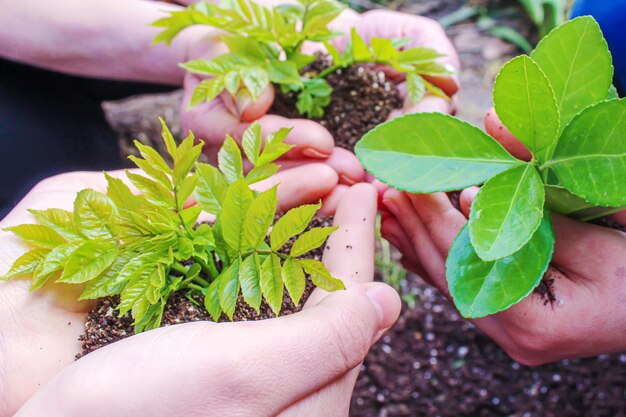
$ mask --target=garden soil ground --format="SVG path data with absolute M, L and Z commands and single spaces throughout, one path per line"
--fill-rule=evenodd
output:
M 469 323 L 460 317 L 451 303 L 416 276 L 410 274 L 403 289 L 417 293 L 416 307 L 410 310 L 406 305 L 397 324 L 372 350 L 365 361 L 352 400 L 351 417 L 437 416 L 474 417 L 479 416 L 550 417 L 589 416 L 626 417 L 626 352 L 586 359 L 569 360 L 537 367 L 525 367 L 510 359 L 506 353 Z M 481 127 L 485 110 L 491 106 L 491 89 L 494 78 L 502 64 L 519 52 L 512 46 L 483 32 L 472 21 L 449 28 L 448 33 L 459 52 L 463 67 L 460 75 L 462 86 L 458 99 L 460 117 Z M 177 92 L 167 95 L 134 98 L 121 102 L 104 104 L 111 125 L 120 132 L 122 148 L 132 136 L 146 143 L 158 142 L 160 126 L 153 116 L 160 113 L 179 133 L 178 111 L 181 95 Z M 394 0 L 387 5 L 391 8 L 437 18 L 457 9 L 466 1 L 460 0 Z M 503 22 L 516 28 L 526 35 L 531 33 L 531 24 L 519 14 Z M 470 5 L 516 6 L 514 0 L 469 0 Z M 559 308 L 538 297 L 537 301 L 547 308 Z M 373 5 L 370 1 L 353 0 L 355 4 Z M 558 298 L 558 280 L 554 285 L 555 294 Z

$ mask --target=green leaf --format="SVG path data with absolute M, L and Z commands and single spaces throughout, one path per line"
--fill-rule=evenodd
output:
M 258 254 L 255 253 L 245 258 L 241 265 L 239 272 L 239 278 L 244 301 L 258 312 L 261 304 L 260 274 L 261 266 Z
M 255 100 L 258 98 L 265 88 L 267 88 L 269 84 L 269 77 L 268 73 L 265 69 L 258 67 L 246 67 L 241 69 L 240 73 L 242 78 L 243 83 L 249 91 Z
M 196 201 L 204 211 L 217 215 L 221 211 L 222 203 L 228 188 L 228 184 L 223 174 L 216 168 L 208 164 L 202 163 L 197 163 L 196 166 L 197 171 L 200 175 L 199 181 L 194 191 L 194 197 Z
M 397 118 L 382 124 L 369 132 L 356 144 L 355 153 L 365 168 L 379 180 L 399 190 L 417 193 L 426 193 L 457 190 L 482 183 L 496 174 L 523 163 L 513 157 L 494 139 L 476 127 L 447 115 L 436 113 L 416 113 Z
M 490 261 L 510 255 L 518 250 L 529 241 L 541 223 L 545 198 L 543 184 L 539 175 L 532 164 L 526 164 L 505 171 L 489 179 L 479 191 L 472 206 L 468 225 L 471 242 L 478 256 L 485 261 Z
M 140 270 L 138 276 L 132 281 L 127 284 L 121 293 L 120 297 L 121 301 L 118 307 L 120 317 L 132 309 L 134 309 L 136 304 L 142 302 L 146 297 L 146 292 L 149 288 L 150 283 L 149 280 L 151 276 L 156 270 L 156 266 L 146 266 Z
M 357 61 L 364 60 L 368 60 L 372 54 L 369 48 L 362 38 L 359 35 L 355 28 L 351 28 L 351 47 L 352 55 L 353 59 Z
M 479 258 L 472 246 L 467 225 L 463 227 L 451 247 L 446 263 L 446 274 L 450 292 L 456 306 L 465 318 L 481 318 L 502 311 L 517 303 L 530 294 L 535 287 L 539 284 L 551 260 L 554 244 L 554 238 L 549 211 L 544 216 L 541 224 L 527 245 L 514 254 L 494 261 L 486 262 Z
M 56 247 L 47 254 L 45 259 L 35 273 L 35 277 L 41 277 L 52 274 L 62 268 L 65 264 L 70 256 L 81 244 L 80 242 L 72 242 L 70 243 L 66 243 Z
M 134 195 L 129 188 L 121 179 L 110 176 L 106 171 L 104 174 L 107 180 L 108 186 L 107 191 L 107 195 L 113 202 L 116 207 L 131 211 L 139 211 L 144 203 L 145 202 L 141 196 Z
M 25 253 L 16 260 L 6 274 L 0 277 L 0 281 L 7 280 L 16 276 L 31 274 L 36 270 L 45 259 L 46 255 L 49 253 L 49 249 L 41 248 L 36 248 Z
M 12 233 L 24 240 L 34 245 L 45 248 L 50 248 L 50 249 L 65 243 L 65 239 L 51 228 L 47 226 L 36 224 L 23 224 L 2 229 Z
M 91 241 L 83 244 L 70 255 L 65 264 L 63 274 L 56 282 L 76 284 L 86 282 L 98 276 L 108 268 L 117 258 L 120 249 L 108 244 L 99 243 L 95 241 Z
M 220 216 L 222 227 L 222 234 L 225 241 L 232 250 L 237 251 L 241 249 L 245 249 L 244 232 L 244 224 L 247 213 L 254 199 L 253 193 L 243 179 L 239 179 L 230 186 L 226 194 Z
M 257 122 L 255 122 L 247 128 L 244 133 L 242 139 L 242 146 L 247 158 L 252 164 L 256 164 L 258 157 L 259 159 L 262 142 L 261 125 Z
M 553 211 L 584 221 L 586 221 L 605 216 L 620 211 L 626 207 L 605 207 L 592 204 L 573 194 L 563 187 L 549 184 L 545 184 L 546 206 Z
M 408 73 L 406 76 L 406 82 L 408 94 L 410 100 L 413 104 L 417 103 L 424 97 L 425 91 L 425 86 L 424 79 L 419 75 L 415 73 Z
M 289 294 L 289 295 L 296 307 L 299 303 L 301 298 L 305 291 L 306 285 L 305 275 L 297 260 L 289 258 L 284 261 L 282 272 L 282 279 Z
M 335 46 L 328 42 L 324 42 L 324 47 L 325 45 L 326 50 L 331 57 L 334 65 L 338 65 L 342 62 L 341 55 Z
M 610 100 L 619 98 L 618 92 L 615 86 L 611 84 L 607 98 L 607 100 Z
M 131 259 L 137 255 L 131 252 L 126 252 L 119 255 L 117 260 L 99 276 L 99 277 L 88 282 L 84 290 L 78 300 L 95 299 L 102 298 L 113 295 L 120 294 L 126 284 L 127 279 L 120 274 L 122 270 Z
M 269 164 L 255 167 L 249 171 L 245 178 L 247 183 L 250 185 L 259 182 L 268 178 L 272 176 L 280 170 L 280 166 L 276 164 Z
M 219 295 L 219 290 L 220 282 L 219 278 L 211 283 L 206 292 L 204 300 L 204 305 L 206 310 L 214 321 L 217 322 L 220 318 L 222 311 L 220 304 Z
M 239 70 L 234 70 L 227 72 L 224 76 L 224 83 L 225 87 L 231 95 L 235 96 L 239 89 L 241 76 L 240 75 Z
M 82 234 L 92 239 L 99 238 L 112 238 L 112 233 L 108 224 L 108 220 L 110 216 L 116 213 L 116 210 L 112 200 L 103 194 L 90 189 L 85 189 L 78 193 L 74 203 L 74 212 L 75 222 Z
M 221 275 L 219 279 L 219 299 L 220 307 L 232 321 L 239 293 L 239 270 L 240 262 L 237 258 Z
M 564 129 L 573 117 L 587 107 L 605 99 L 612 81 L 613 71 L 611 55 L 599 25 L 591 16 L 582 16 L 567 22 L 554 30 L 547 36 L 543 38 L 531 55 L 532 59 L 539 65 L 547 77 L 554 91 L 560 114 L 560 132 Z
M 495 108 L 499 118 L 517 139 L 527 146 L 536 158 L 543 162 L 547 161 L 552 154 L 559 130 L 559 113 L 555 97 L 549 82 L 542 70 L 532 59 L 526 56 L 520 56 L 509 61 L 501 70 L 496 80 L 494 91 Z
M 209 102 L 219 95 L 223 91 L 225 87 L 224 82 L 224 78 L 220 76 L 217 76 L 211 79 L 201 81 L 197 86 L 194 91 L 190 102 L 188 106 L 188 110 L 196 106 L 205 102 Z
M 391 39 L 377 38 L 371 38 L 370 45 L 373 52 L 372 60 L 380 62 L 389 62 L 394 60 L 398 57 L 399 53 L 393 45 Z
M 249 248 L 259 248 L 267 236 L 268 231 L 276 214 L 277 200 L 277 189 L 278 185 L 276 185 L 262 193 L 251 203 L 246 215 L 243 227 L 245 242 L 242 249 Z
M 323 227 L 313 228 L 299 236 L 294 243 L 290 252 L 290 256 L 297 257 L 321 246 L 333 232 L 337 230 L 337 226 L 333 227 Z
M 228 135 L 227 136 L 221 148 L 218 153 L 218 162 L 220 170 L 224 175 L 230 184 L 243 177 L 243 164 L 240 150 L 237 144 L 233 138 Z
M 260 288 L 263 295 L 268 304 L 275 315 L 278 316 L 280 312 L 282 304 L 284 287 L 281 274 L 281 266 L 279 257 L 272 253 L 266 258 L 261 267 Z
M 303 232 L 307 227 L 315 214 L 321 207 L 321 203 L 314 205 L 304 205 L 291 209 L 276 222 L 270 234 L 270 245 L 272 250 L 276 251 L 286 243 L 291 238 Z
M 586 109 L 575 117 L 564 131 L 557 145 L 552 159 L 543 165 L 542 168 L 550 168 L 558 177 L 560 184 L 576 195 L 596 205 L 620 207 L 626 205 L 626 192 L 624 192 L 624 178 L 626 178 L 626 99 L 617 99 L 599 103 Z
M 66 210 L 54 208 L 42 210 L 35 210 L 29 209 L 28 211 L 33 214 L 39 223 L 50 228 L 63 237 L 68 240 L 79 240 L 83 238 L 78 231 L 74 221 L 74 217 L 72 213 Z
M 311 277 L 312 282 L 318 287 L 326 291 L 332 292 L 333 291 L 345 289 L 344 283 L 339 279 L 332 277 L 322 262 L 317 260 L 307 259 L 297 260 L 298 263 Z
M 268 73 L 269 79 L 272 83 L 283 84 L 293 84 L 298 85 L 302 84 L 297 65 L 291 61 L 287 61 L 271 60 L 269 66 Z
M 144 197 L 151 203 L 160 207 L 169 208 L 175 208 L 175 201 L 173 193 L 167 188 L 160 183 L 141 175 L 128 171 L 125 173 L 133 185 L 140 190 Z M 103 233 L 100 237 L 106 237 Z M 75 208 L 75 216 L 77 212 Z
M 443 55 L 433 49 L 420 47 L 412 47 L 414 48 L 409 48 L 400 52 L 397 58 L 397 63 L 401 65 L 414 65 L 426 63 L 433 61 L 443 56 Z

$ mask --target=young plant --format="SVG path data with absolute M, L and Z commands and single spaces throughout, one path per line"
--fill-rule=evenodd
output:
M 533 154 L 529 163 L 514 158 L 493 138 L 470 124 L 444 114 L 414 114 L 387 122 L 365 135 L 356 147 L 356 154 L 367 169 L 380 180 L 395 188 L 414 193 L 428 193 L 457 190 L 470 186 L 484 184 L 476 196 L 468 222 L 454 241 L 446 263 L 448 285 L 456 305 L 465 317 L 481 317 L 507 309 L 528 295 L 540 282 L 551 260 L 554 244 L 550 212 L 557 212 L 583 220 L 599 217 L 626 207 L 626 100 L 610 99 L 615 92 L 610 90 L 613 70 L 609 51 L 599 26 L 592 17 L 581 17 L 563 24 L 543 39 L 531 55 L 514 58 L 501 69 L 494 87 L 495 107 L 500 120 Z
M 309 275 L 315 285 L 330 291 L 344 288 L 342 282 L 331 275 L 320 261 L 300 257 L 322 245 L 336 227 L 306 228 L 320 205 L 305 205 L 292 209 L 274 223 L 277 204 L 277 185 L 261 193 L 251 189 L 250 185 L 269 177 L 279 169 L 274 161 L 292 148 L 283 142 L 290 129 L 282 129 L 266 137 L 263 149 L 260 125 L 254 124 L 243 134 L 243 150 L 254 167 L 245 176 L 242 167 L 242 155 L 236 142 L 228 135 L 218 155 L 219 168 L 197 161 L 203 145 L 195 145 L 192 133 L 177 146 L 163 120 L 163 140 L 172 161 L 171 167 L 154 149 L 135 142 L 142 157 L 129 157 L 145 174 L 126 171 L 127 178 L 142 194 L 135 195 L 121 179 L 105 174 L 108 186 L 106 195 L 88 188 L 77 193 L 73 212 L 59 209 L 31 210 L 38 223 L 14 226 L 6 229 L 31 244 L 33 248 L 15 261 L 3 280 L 24 275 L 32 276 L 32 290 L 40 289 L 47 281 L 85 285 L 80 300 L 120 295 L 119 314 L 132 313 L 136 332 L 159 327 L 166 303 L 172 293 L 181 290 L 203 296 L 206 310 L 216 322 L 224 312 L 232 320 L 240 292 L 247 304 L 258 311 L 263 297 L 277 316 L 280 311 L 285 286 L 294 304 L 298 304 L 305 289 L 305 273 Z M 215 216 L 214 224 L 198 223 L 202 209 Z M 288 253 L 281 250 L 288 241 L 298 235 Z M 198 205 L 185 205 L 193 194 Z
M 402 73 L 406 73 L 409 97 L 414 102 L 420 101 L 426 90 L 443 97 L 447 97 L 441 90 L 424 79 L 423 75 L 437 76 L 451 73 L 436 61 L 441 55 L 432 49 L 417 47 L 400 50 L 410 40 L 373 38 L 368 46 L 355 30 L 351 30 L 351 41 L 344 52 L 340 53 L 329 41 L 342 34 L 332 31 L 328 26 L 346 7 L 335 0 L 299 0 L 294 4 L 282 5 L 269 9 L 249 0 L 224 1 L 221 6 L 207 3 L 196 3 L 181 11 L 170 12 L 169 16 L 156 21 L 153 25 L 164 29 L 155 39 L 154 43 L 165 42 L 169 44 L 183 29 L 193 25 L 204 25 L 220 29 L 228 34 L 221 37 L 230 52 L 212 59 L 195 59 L 180 65 L 187 71 L 204 76 L 210 77 L 199 84 L 192 97 L 190 107 L 212 100 L 225 90 L 234 95 L 241 89 L 246 89 L 255 100 L 270 83 L 278 84 L 284 92 L 292 91 L 297 93 L 297 110 L 311 119 L 323 116 L 325 107 L 330 103 L 332 90 L 325 77 L 338 69 L 362 63 L 375 63 L 387 65 Z M 315 60 L 315 55 L 307 54 L 301 50 L 305 42 L 323 43 L 333 61 L 330 67 L 319 73 L 302 73 L 305 67 Z

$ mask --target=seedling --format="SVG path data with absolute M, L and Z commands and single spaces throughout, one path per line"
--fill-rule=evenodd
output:
M 437 95 L 448 98 L 444 92 L 424 79 L 422 75 L 435 76 L 446 75 L 451 72 L 435 61 L 442 56 L 433 49 L 417 47 L 400 50 L 410 39 L 391 39 L 373 38 L 368 46 L 355 29 L 351 29 L 351 42 L 342 54 L 329 41 L 342 34 L 333 31 L 329 25 L 346 7 L 335 0 L 299 0 L 294 4 L 282 5 L 269 9 L 249 0 L 224 1 L 220 6 L 207 3 L 194 4 L 181 11 L 170 12 L 169 16 L 156 21 L 153 25 L 164 29 L 155 39 L 154 43 L 165 42 L 169 44 L 182 30 L 193 25 L 206 25 L 229 33 L 221 37 L 230 52 L 212 59 L 196 59 L 180 64 L 185 70 L 208 78 L 199 84 L 192 97 L 190 107 L 212 100 L 225 90 L 234 95 L 244 88 L 255 100 L 270 82 L 280 86 L 283 92 L 293 91 L 297 94 L 297 110 L 311 119 L 323 116 L 325 107 L 330 103 L 332 88 L 324 78 L 338 69 L 362 63 L 374 63 L 387 65 L 406 75 L 409 98 L 414 102 L 419 102 L 427 90 Z M 306 41 L 324 47 L 332 59 L 331 66 L 319 73 L 302 73 L 306 66 L 315 61 L 316 55 L 303 52 L 302 47 Z
M 172 163 L 171 167 L 154 149 L 135 142 L 142 157 L 128 157 L 144 172 L 126 172 L 128 179 L 142 193 L 136 196 L 121 179 L 105 174 L 108 186 L 106 195 L 88 188 L 77 193 L 73 212 L 59 209 L 31 210 L 38 223 L 14 226 L 6 229 L 35 247 L 17 259 L 3 279 L 26 275 L 32 276 L 32 291 L 50 282 L 85 285 L 80 300 L 120 295 L 119 314 L 132 313 L 136 332 L 159 327 L 166 302 L 172 293 L 182 290 L 204 296 L 205 309 L 216 322 L 224 312 L 232 320 L 240 292 L 247 304 L 258 311 L 263 297 L 275 314 L 279 315 L 285 288 L 296 306 L 305 291 L 305 273 L 309 275 L 315 285 L 329 291 L 345 288 L 341 281 L 332 277 L 321 261 L 300 258 L 310 251 L 321 246 L 337 227 L 306 228 L 320 205 L 305 205 L 292 209 L 274 223 L 277 204 L 277 185 L 261 193 L 251 189 L 250 185 L 267 178 L 279 170 L 274 161 L 292 148 L 283 142 L 290 129 L 282 129 L 266 137 L 263 149 L 260 124 L 254 124 L 242 135 L 243 151 L 254 167 L 244 176 L 240 148 L 229 135 L 218 154 L 219 168 L 197 161 L 203 144 L 195 145 L 192 133 L 177 146 L 163 120 L 163 140 Z M 202 210 L 215 216 L 214 224 L 198 223 Z M 289 252 L 281 250 L 286 243 L 297 236 Z M 193 194 L 198 205 L 185 205 Z
M 514 58 L 503 67 L 497 77 L 493 93 L 497 115 L 510 131 L 533 153 L 530 163 L 514 158 L 494 139 L 476 127 L 450 116 L 436 113 L 408 115 L 383 124 L 365 135 L 356 147 L 356 154 L 367 169 L 380 180 L 395 188 L 413 193 L 429 193 L 457 190 L 470 186 L 484 184 L 476 196 L 468 222 L 454 241 L 446 263 L 448 285 L 456 305 L 465 317 L 481 317 L 505 310 L 525 297 L 539 284 L 552 258 L 554 238 L 551 222 L 551 211 L 584 220 L 599 217 L 626 207 L 626 100 L 613 98 L 611 56 L 599 26 L 592 17 L 581 17 L 563 24 L 543 39 L 531 55 Z

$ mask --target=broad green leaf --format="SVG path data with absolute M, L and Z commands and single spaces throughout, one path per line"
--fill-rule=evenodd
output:
M 260 63 L 265 62 L 266 56 L 258 40 L 251 37 L 247 37 L 235 35 L 236 36 L 222 36 L 221 40 L 225 43 L 228 48 L 230 53 L 252 62 Z
M 624 183 L 626 176 L 626 99 L 617 99 L 599 103 L 586 109 L 575 117 L 564 131 L 557 145 L 552 159 L 543 165 L 542 168 L 550 168 L 558 177 L 560 184 L 576 195 L 595 205 L 620 207 L 626 205 L 626 191 Z
M 532 59 L 539 65 L 549 80 L 555 94 L 560 114 L 560 131 L 563 131 L 573 117 L 587 107 L 606 98 L 613 76 L 612 58 L 600 27 L 591 16 L 582 16 L 574 19 L 553 30 L 550 34 L 543 38 L 531 55 Z
M 66 210 L 54 208 L 42 210 L 27 210 L 32 214 L 33 214 L 39 223 L 49 227 L 67 240 L 79 240 L 83 238 L 78 231 L 74 222 L 74 217 L 72 213 Z
M 146 292 L 149 288 L 149 279 L 156 269 L 156 266 L 146 266 L 140 270 L 138 276 L 132 281 L 127 284 L 120 295 L 120 303 L 118 307 L 120 316 L 122 316 L 135 307 L 136 304 L 146 297 Z
M 263 91 L 269 84 L 269 77 L 268 73 L 265 69 L 258 67 L 246 67 L 241 69 L 240 73 L 242 78 L 243 83 L 252 95 L 253 99 L 257 99 Z
M 139 211 L 145 201 L 139 196 L 133 194 L 130 189 L 121 179 L 110 176 L 106 171 L 104 174 L 107 180 L 108 187 L 107 188 L 107 196 L 113 201 L 114 205 L 121 209 L 124 209 L 132 211 Z
M 400 52 L 397 59 L 398 64 L 403 65 L 412 65 L 421 64 L 433 61 L 443 56 L 443 55 L 433 49 L 428 48 L 416 47 L 412 47 L 414 48 L 409 48 Z
M 171 183 L 169 177 L 173 172 L 167 163 L 156 150 L 148 146 L 141 144 L 137 139 L 133 143 L 140 153 L 146 163 L 148 164 L 149 170 L 145 170 L 149 175 L 158 180 L 167 187 L 171 187 Z
M 230 184 L 238 179 L 243 177 L 243 166 L 241 153 L 237 144 L 233 138 L 229 136 L 227 136 L 221 148 L 218 153 L 218 160 L 219 168 Z
M 333 232 L 337 230 L 337 226 L 333 227 L 323 227 L 313 228 L 299 236 L 294 243 L 290 252 L 290 256 L 297 257 L 321 246 Z
M 175 208 L 175 200 L 172 191 L 160 183 L 144 176 L 128 171 L 125 173 L 133 185 L 140 190 L 144 197 L 151 203 L 157 206 L 167 208 Z M 105 237 L 105 235 L 103 234 L 98 237 Z M 75 210 L 75 216 L 77 213 L 76 208 Z
M 188 201 L 191 195 L 197 187 L 197 185 L 200 179 L 200 174 L 196 172 L 190 176 L 189 176 L 182 180 L 176 193 L 176 197 L 177 209 L 182 212 L 184 207 Z M 196 206 L 199 212 L 201 208 Z
M 223 174 L 216 168 L 208 164 L 202 163 L 197 163 L 196 166 L 197 171 L 200 175 L 199 181 L 194 191 L 194 196 L 196 201 L 204 211 L 213 214 L 218 214 L 221 209 L 223 200 L 226 194 L 228 188 L 228 184 Z
M 259 158 L 262 142 L 261 126 L 258 122 L 254 122 L 251 126 L 246 129 L 243 135 L 242 140 L 242 146 L 247 158 L 252 164 L 256 164 L 257 159 Z
M 57 271 L 63 267 L 67 261 L 69 257 L 81 244 L 80 242 L 72 242 L 70 243 L 66 243 L 56 247 L 47 254 L 45 259 L 37 270 L 35 274 L 36 277 L 41 277 Z
M 219 290 L 220 282 L 218 278 L 211 283 L 206 292 L 204 300 L 204 305 L 206 310 L 214 321 L 217 322 L 220 318 L 222 311 L 220 304 L 219 295 Z
M 221 275 L 219 279 L 219 301 L 221 309 L 226 313 L 230 320 L 232 320 L 236 305 L 239 292 L 239 272 L 240 262 L 237 258 Z
M 406 82 L 409 98 L 412 103 L 417 103 L 424 97 L 425 91 L 425 87 L 424 80 L 419 74 L 413 73 L 408 73 L 406 76 Z
M 297 260 L 298 263 L 311 277 L 312 282 L 318 287 L 329 292 L 345 289 L 344 283 L 339 279 L 332 277 L 322 262 L 317 260 L 307 259 Z
M 126 265 L 136 254 L 129 252 L 121 253 L 116 261 L 97 278 L 88 282 L 84 290 L 78 300 L 93 299 L 97 299 L 121 293 L 121 292 L 126 284 L 126 278 L 120 279 L 120 273 Z
M 355 28 L 351 28 L 351 42 L 352 56 L 354 60 L 358 61 L 362 60 L 366 60 L 372 56 L 371 52 L 369 48 L 363 39 L 359 35 Z
M 268 71 L 269 79 L 271 82 L 279 84 L 293 84 L 298 85 L 302 83 L 298 69 L 295 63 L 291 61 L 287 61 L 271 60 L 270 62 Z
M 258 312 L 261 304 L 260 274 L 261 266 L 258 255 L 255 253 L 245 258 L 241 265 L 239 272 L 239 278 L 244 301 Z
M 210 76 L 221 75 L 230 68 L 221 63 L 223 62 L 204 59 L 195 59 L 178 65 L 187 71 L 196 74 L 206 76 Z
M 436 113 L 416 113 L 397 118 L 382 124 L 369 132 L 356 144 L 355 153 L 365 168 L 379 180 L 399 190 L 417 193 L 426 193 L 457 190 L 482 183 L 496 174 L 523 163 L 513 157 L 494 139 L 476 127 L 447 115 Z
M 273 251 L 277 251 L 281 247 L 291 238 L 303 232 L 307 227 L 315 214 L 321 207 L 321 203 L 314 205 L 303 205 L 290 210 L 276 222 L 270 234 L 270 245 Z
M 282 279 L 280 259 L 278 256 L 272 253 L 266 258 L 261 267 L 260 288 L 263 295 L 266 301 L 276 316 L 278 316 L 282 307 L 284 285 Z
M 584 221 L 586 221 L 612 214 L 626 208 L 626 207 L 613 207 L 599 206 L 592 204 L 573 194 L 566 189 L 560 186 L 545 184 L 546 206 L 553 211 Z
M 391 39 L 377 38 L 371 38 L 370 44 L 373 54 L 372 58 L 376 61 L 381 62 L 388 62 L 393 61 L 397 57 L 399 53 L 393 45 Z
M 244 245 L 244 223 L 248 210 L 254 199 L 252 192 L 246 183 L 242 178 L 230 185 L 223 202 L 222 210 L 220 215 L 222 228 L 222 234 L 225 241 L 232 250 L 239 251 Z
M 274 163 L 266 165 L 262 165 L 255 167 L 247 173 L 245 178 L 247 183 L 250 185 L 261 181 L 270 177 L 279 171 L 280 166 Z
M 493 93 L 496 111 L 501 121 L 533 154 L 536 158 L 543 162 L 547 161 L 551 156 L 559 131 L 559 113 L 554 93 L 546 76 L 537 64 L 530 58 L 524 55 L 513 59 L 503 66 L 496 79 Z
M 479 258 L 472 246 L 467 225 L 463 227 L 451 247 L 446 263 L 446 273 L 448 285 L 455 304 L 463 316 L 467 318 L 481 318 L 502 311 L 517 303 L 527 296 L 540 282 L 551 260 L 554 244 L 554 237 L 549 212 L 545 213 L 541 224 L 527 245 L 514 254 L 494 261 L 486 262 Z
M 543 184 L 539 175 L 532 164 L 526 164 L 505 171 L 489 179 L 478 192 L 472 206 L 468 225 L 471 242 L 478 256 L 485 261 L 495 260 L 509 255 L 517 251 L 529 241 L 539 226 L 543 215 L 543 209 L 545 198 Z
M 45 259 L 46 255 L 49 253 L 49 249 L 41 248 L 36 248 L 25 253 L 16 260 L 6 274 L 0 277 L 0 281 L 8 280 L 12 277 L 34 273 L 35 271 Z
M 2 229 L 12 233 L 24 240 L 34 245 L 41 247 L 50 249 L 65 243 L 65 239 L 51 228 L 50 227 L 38 224 L 22 224 Z
M 98 276 L 108 268 L 117 258 L 120 249 L 108 244 L 99 243 L 95 241 L 91 241 L 83 244 L 70 255 L 65 264 L 63 273 L 57 282 L 76 284 L 86 282 Z
M 289 258 L 284 261 L 282 272 L 282 279 L 289 294 L 289 295 L 296 307 L 299 303 L 301 298 L 304 293 L 306 286 L 306 282 L 305 275 L 297 260 Z
M 277 204 L 277 184 L 275 186 L 260 194 L 250 205 L 245 218 L 243 229 L 245 239 L 241 249 L 253 248 L 257 248 L 263 243 L 267 236 L 268 231 L 275 217 Z
M 225 88 L 224 83 L 224 78 L 221 76 L 216 76 L 216 77 L 209 79 L 201 81 L 197 86 L 194 91 L 192 97 L 188 106 L 188 110 L 196 106 L 205 102 L 210 102 L 222 92 Z

